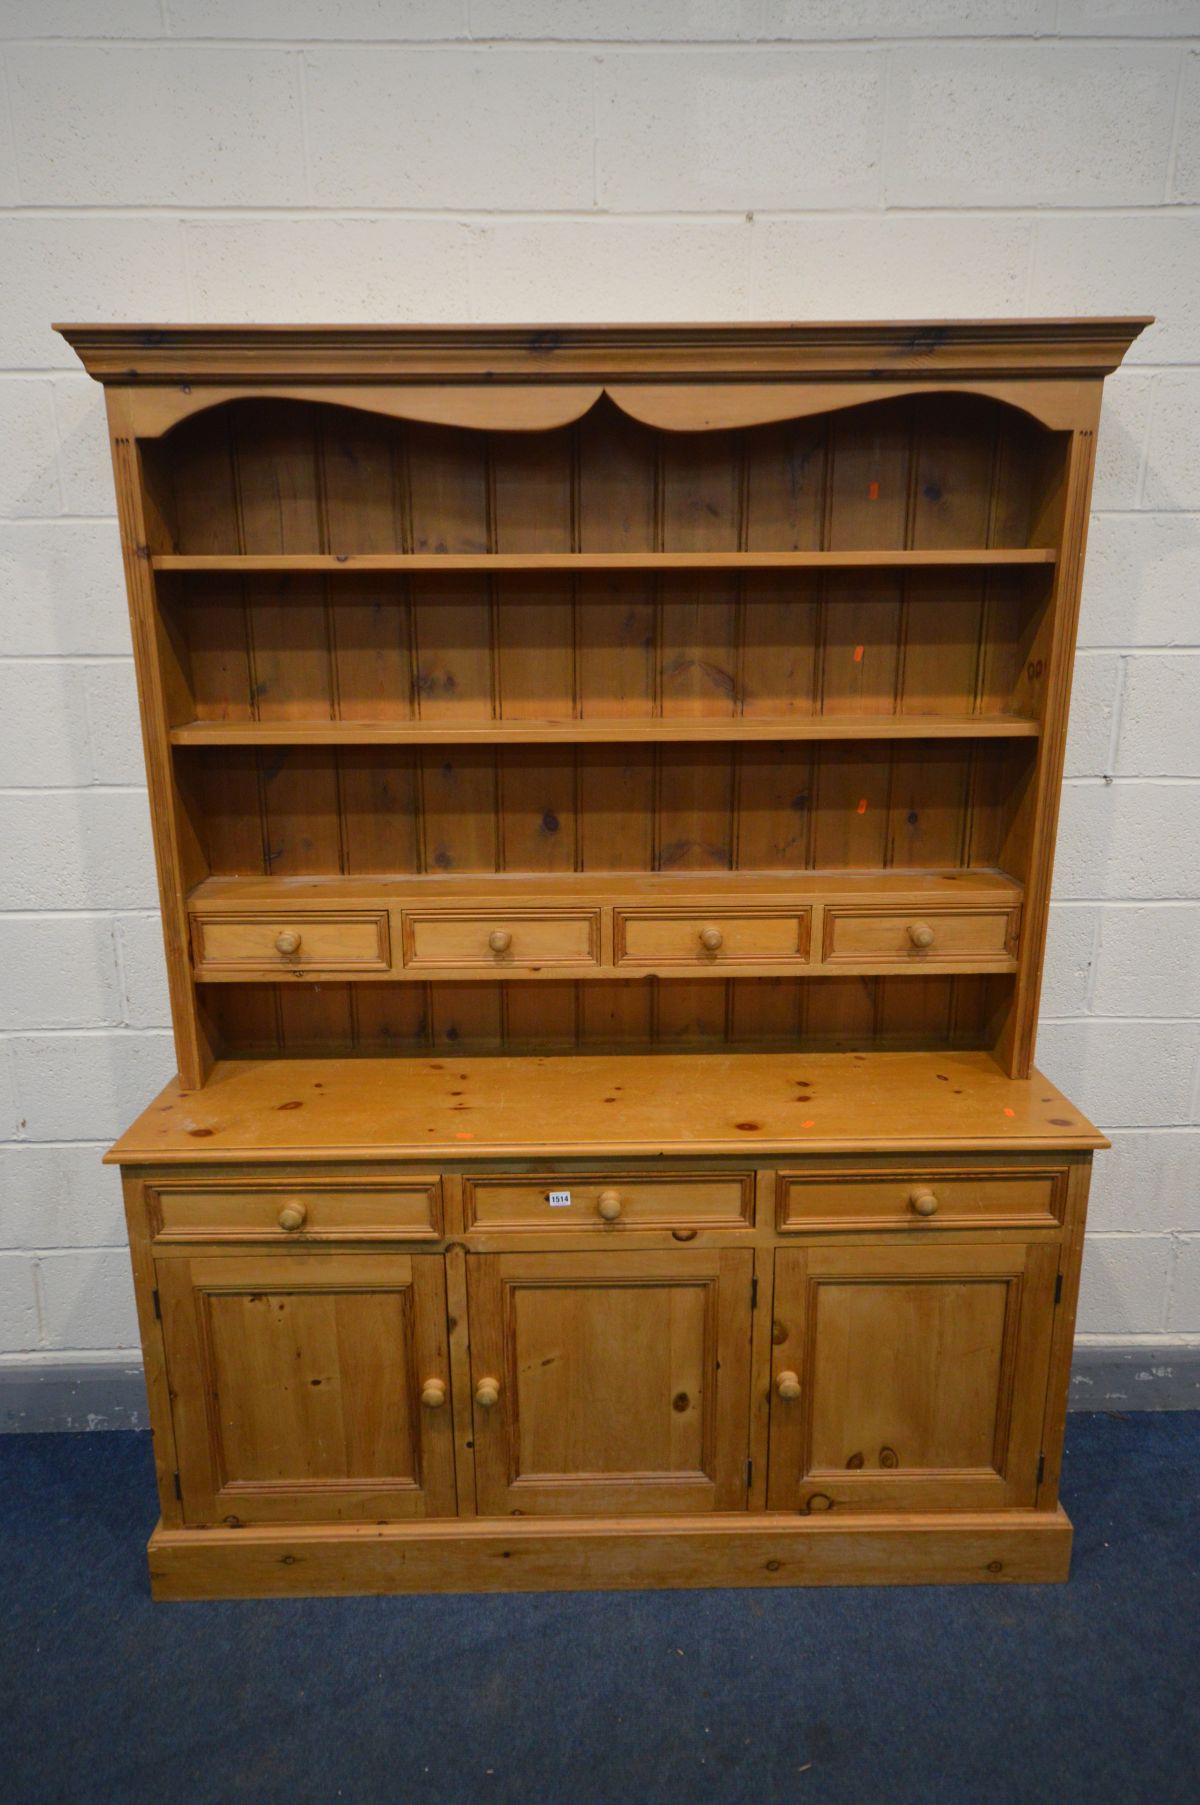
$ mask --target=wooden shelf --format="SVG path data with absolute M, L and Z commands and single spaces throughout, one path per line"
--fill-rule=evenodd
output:
M 203 1091 L 184 1093 L 171 1083 L 106 1156 L 107 1161 L 201 1163 L 243 1157 L 266 1161 L 571 1156 L 735 1155 L 751 1163 L 759 1152 L 861 1152 L 878 1148 L 1085 1149 L 1108 1143 L 1043 1076 L 1012 1081 L 987 1053 L 943 1051 L 905 1053 L 661 1054 L 470 1058 L 462 1057 L 262 1060 L 219 1062 Z
M 205 879 L 188 894 L 188 908 L 214 913 L 269 908 L 291 911 L 404 904 L 435 907 L 458 904 L 514 905 L 528 898 L 543 904 L 616 900 L 663 905 L 704 903 L 720 909 L 744 901 L 835 901 L 856 904 L 993 905 L 1012 909 L 1022 901 L 1022 886 L 1016 878 L 996 869 L 890 870 L 758 871 L 491 873 L 370 874 L 307 877 L 219 876 Z
M 648 719 L 451 721 L 388 722 L 279 720 L 275 721 L 197 720 L 170 730 L 170 742 L 177 746 L 379 745 L 659 743 L 668 742 L 736 743 L 741 742 L 988 739 L 1038 738 L 1038 722 L 1006 714 L 968 715 L 856 715 L 843 716 L 731 717 L 677 717 Z
M 332 574 L 339 571 L 431 573 L 571 572 L 639 570 L 656 571 L 896 568 L 926 568 L 1054 565 L 1057 555 L 1054 547 L 1023 548 L 894 549 L 790 551 L 475 553 L 209 554 L 155 554 L 151 561 L 154 569 L 165 572 L 302 573 Z

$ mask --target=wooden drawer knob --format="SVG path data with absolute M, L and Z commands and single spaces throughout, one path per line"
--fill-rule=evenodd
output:
M 910 941 L 915 948 L 926 949 L 932 945 L 935 937 L 933 929 L 926 923 L 918 922 L 909 924 L 907 931 Z
M 423 1406 L 430 1409 L 440 1408 L 445 1404 L 446 1396 L 446 1386 L 442 1380 L 435 1378 L 426 1381 L 422 1387 L 421 1400 Z
M 481 1409 L 492 1409 L 498 1403 L 500 1392 L 499 1381 L 493 1378 L 487 1377 L 481 1380 L 477 1386 L 474 1394 L 476 1403 Z
M 510 931 L 503 929 L 495 929 L 489 934 L 488 943 L 490 950 L 495 954 L 500 955 L 509 951 L 512 944 L 512 935 Z
M 597 1203 L 597 1211 L 601 1218 L 610 1222 L 617 1220 L 621 1216 L 622 1206 L 621 1194 L 616 1189 L 605 1189 L 599 1195 Z
M 723 946 L 723 935 L 720 929 L 712 925 L 703 927 L 700 931 L 699 938 L 704 949 L 709 952 L 716 952 Z
M 301 936 L 298 931 L 291 929 L 285 929 L 280 931 L 275 940 L 276 949 L 281 955 L 288 956 L 295 954 L 299 950 L 301 943 Z
M 776 1384 L 778 1395 L 784 1400 L 793 1401 L 799 1398 L 801 1394 L 801 1387 L 798 1373 L 786 1369 L 778 1374 Z
M 910 1194 L 910 1205 L 914 1212 L 923 1217 L 932 1217 L 938 1211 L 938 1200 L 935 1194 L 929 1188 L 918 1188 Z
M 280 1228 L 287 1232 L 295 1232 L 303 1228 L 307 1215 L 306 1204 L 301 1200 L 293 1200 L 285 1204 L 279 1212 L 278 1219 Z

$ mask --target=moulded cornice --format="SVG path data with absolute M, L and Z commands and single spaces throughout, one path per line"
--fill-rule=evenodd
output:
M 782 380 L 1010 377 L 1102 377 L 1116 368 L 1150 316 L 1018 320 L 650 325 L 291 325 L 138 325 L 62 324 L 56 326 L 94 378 L 111 385 L 306 382 L 558 382 L 611 376 L 647 380 Z

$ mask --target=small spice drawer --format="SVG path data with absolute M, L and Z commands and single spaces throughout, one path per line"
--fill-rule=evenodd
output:
M 939 965 L 967 965 L 981 961 L 1007 963 L 1015 958 L 1019 911 L 1002 909 L 882 910 L 829 906 L 824 915 L 823 963 Z
M 1067 1178 L 1066 1170 L 1023 1168 L 1019 1173 L 982 1167 L 976 1171 L 923 1169 L 907 1171 L 793 1174 L 782 1171 L 777 1175 L 777 1227 L 780 1232 L 810 1232 L 826 1229 L 867 1230 L 894 1227 L 1059 1227 L 1064 1219 Z
M 440 1238 L 442 1230 L 442 1189 L 440 1176 L 415 1176 L 410 1180 L 383 1179 L 313 1185 L 286 1180 L 258 1182 L 244 1186 L 233 1184 L 164 1183 L 147 1188 L 150 1227 L 157 1247 L 174 1242 L 229 1241 L 399 1240 Z
M 635 1228 L 702 1229 L 745 1228 L 753 1223 L 754 1173 L 746 1173 L 649 1175 L 618 1173 L 611 1176 L 550 1174 L 540 1178 L 525 1176 L 467 1176 L 463 1182 L 464 1219 L 467 1230 L 559 1231 L 578 1228 L 602 1230 L 619 1225 Z
M 600 951 L 599 910 L 557 911 L 503 909 L 485 913 L 442 912 L 423 914 L 404 912 L 404 960 L 406 967 L 474 970 L 553 966 L 586 966 L 598 964 Z
M 292 917 L 271 913 L 237 915 L 192 913 L 191 930 L 194 967 L 199 978 L 278 976 L 282 974 L 312 978 L 330 974 L 385 972 L 391 967 L 388 915 L 380 910 L 342 913 L 298 912 Z
M 768 908 L 687 913 L 617 908 L 614 920 L 614 957 L 616 965 L 654 967 L 673 965 L 703 969 L 729 964 L 801 965 L 808 960 L 811 912 L 807 909 Z

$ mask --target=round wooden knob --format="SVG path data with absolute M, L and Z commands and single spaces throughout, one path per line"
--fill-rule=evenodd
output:
M 926 923 L 918 922 L 909 924 L 907 931 L 910 941 L 915 948 L 926 949 L 932 945 L 935 937 L 933 929 Z
M 512 936 L 510 931 L 503 929 L 495 929 L 489 934 L 488 943 L 490 950 L 497 955 L 504 954 L 510 950 L 512 943 Z
M 300 1200 L 293 1200 L 285 1204 L 281 1209 L 278 1216 L 279 1227 L 288 1232 L 295 1232 L 301 1229 L 306 1221 L 307 1211 L 305 1203 Z
M 778 1374 L 776 1384 L 778 1394 L 783 1400 L 792 1401 L 798 1399 L 801 1394 L 801 1387 L 798 1373 L 786 1369 Z
M 446 1396 L 446 1386 L 442 1380 L 435 1378 L 426 1381 L 422 1387 L 421 1396 L 422 1405 L 430 1409 L 440 1408 L 445 1404 Z
M 494 1407 L 499 1399 L 500 1392 L 499 1381 L 489 1377 L 481 1380 L 477 1386 L 474 1394 L 476 1404 L 483 1409 L 490 1409 Z
M 622 1206 L 622 1200 L 619 1192 L 614 1189 L 605 1189 L 600 1193 L 597 1203 L 597 1211 L 601 1218 L 610 1222 L 617 1220 L 621 1216 Z
M 706 951 L 715 952 L 723 946 L 723 935 L 720 929 L 712 925 L 703 927 L 700 931 L 699 938 L 702 945 Z
M 295 954 L 301 945 L 301 936 L 298 931 L 290 929 L 284 929 L 276 936 L 275 943 L 276 949 L 281 955 L 288 956 Z
M 910 1205 L 914 1212 L 923 1217 L 932 1217 L 938 1211 L 938 1200 L 935 1194 L 929 1188 L 920 1188 L 913 1191 L 910 1195 Z

